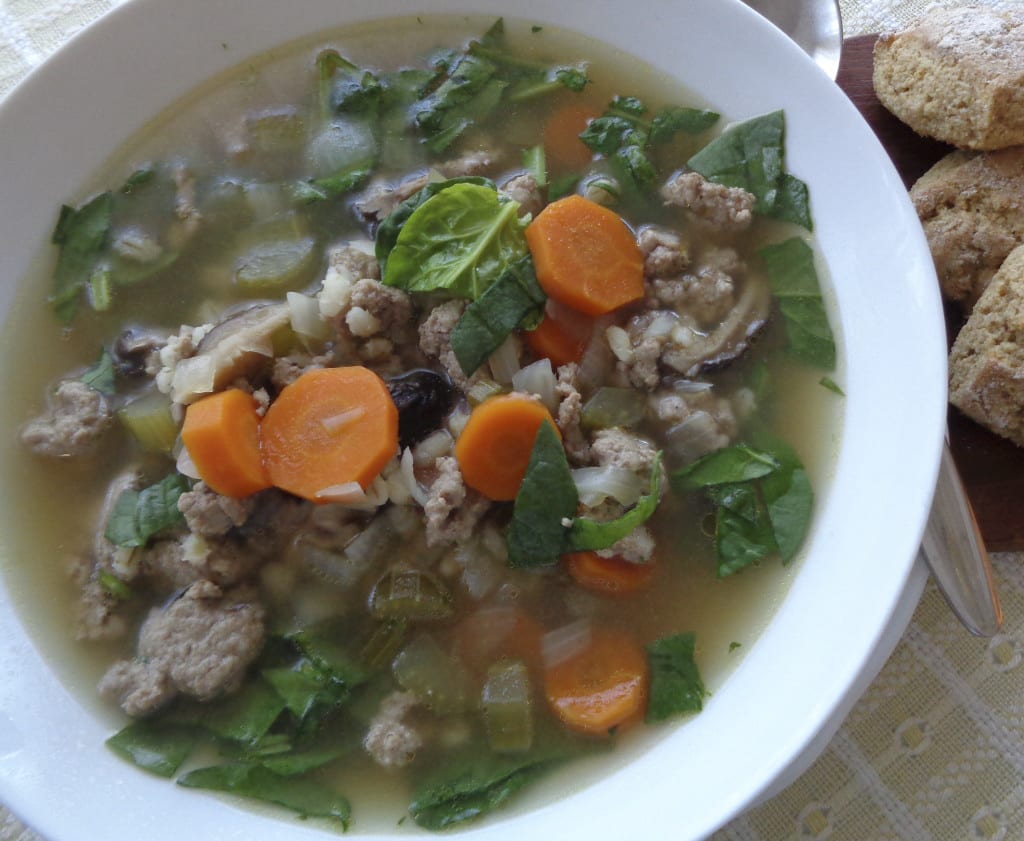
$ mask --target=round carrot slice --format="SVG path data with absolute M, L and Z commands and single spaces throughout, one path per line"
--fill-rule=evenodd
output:
M 584 131 L 591 120 L 598 116 L 598 112 L 594 107 L 574 102 L 557 110 L 545 122 L 542 132 L 543 146 L 548 157 L 554 165 L 570 170 L 584 169 L 591 162 L 592 152 L 580 139 L 579 135 Z
M 654 565 L 650 563 L 634 563 L 618 557 L 604 557 L 592 551 L 565 554 L 562 558 L 568 572 L 575 582 L 586 588 L 603 594 L 616 596 L 627 595 L 646 589 L 650 585 L 654 572 Z
M 524 232 L 534 263 L 538 282 L 551 298 L 588 315 L 599 316 L 642 298 L 644 294 L 643 258 L 632 233 L 621 217 L 609 209 L 575 194 L 554 202 L 545 207 Z
M 549 412 L 539 401 L 516 393 L 489 398 L 474 408 L 455 445 L 455 455 L 465 482 L 488 498 L 498 501 L 510 501 L 515 499 L 525 474 L 538 430 L 546 420 L 558 431 Z
M 571 362 L 579 362 L 592 336 L 594 319 L 549 300 L 543 319 L 534 329 L 523 332 L 523 339 L 536 357 L 550 359 L 553 366 L 558 367 Z
M 267 411 L 261 427 L 264 458 L 269 476 L 275 486 L 312 501 L 323 502 L 330 498 L 331 491 L 356 482 L 364 490 L 398 451 L 398 413 L 386 385 L 379 376 L 361 365 L 308 371 L 283 390 Z
M 621 632 L 593 627 L 589 644 L 581 651 L 545 669 L 545 692 L 550 706 L 561 721 L 572 730 L 592 735 L 606 735 L 614 728 L 641 715 L 646 700 L 648 679 L 647 661 L 643 648 L 631 637 Z
M 188 406 L 181 432 L 182 441 L 200 477 L 214 491 L 228 497 L 241 498 L 267 488 L 271 485 L 264 468 L 261 454 L 259 420 L 256 403 L 252 395 L 237 388 L 233 388 L 204 397 Z

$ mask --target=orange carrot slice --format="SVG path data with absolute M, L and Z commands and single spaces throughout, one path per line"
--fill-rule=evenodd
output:
M 556 368 L 571 362 L 579 362 L 592 335 L 594 322 L 592 318 L 549 300 L 543 319 L 535 329 L 523 332 L 523 338 L 533 354 L 539 358 L 548 358 Z
M 545 668 L 545 693 L 550 706 L 561 721 L 569 728 L 589 735 L 607 735 L 612 729 L 636 718 L 642 713 L 646 701 L 648 681 L 648 667 L 644 650 L 632 637 L 620 631 L 594 627 L 591 632 L 589 644 L 581 651 Z
M 365 367 L 352 366 L 307 371 L 283 390 L 267 411 L 261 425 L 264 458 L 269 476 L 275 486 L 311 501 L 326 502 L 339 490 L 356 482 L 364 490 L 398 451 L 398 413 L 386 385 L 380 377 Z
M 181 432 L 182 441 L 201 479 L 216 492 L 229 497 L 242 498 L 269 487 L 270 482 L 264 469 L 261 454 L 259 420 L 256 403 L 252 395 L 237 388 L 233 388 L 207 396 L 188 406 Z
M 522 395 L 508 394 L 489 398 L 474 408 L 455 445 L 455 455 L 465 482 L 488 498 L 498 501 L 510 501 L 515 499 L 527 468 L 537 432 L 543 422 L 549 422 L 558 431 L 550 414 L 541 402 Z
M 570 170 L 584 169 L 591 162 L 592 152 L 579 138 L 589 122 L 599 115 L 598 109 L 582 103 L 574 102 L 558 109 L 547 119 L 542 130 L 542 139 L 545 152 L 550 162 L 559 167 Z
M 525 235 L 534 263 L 538 281 L 550 298 L 591 316 L 602 315 L 642 298 L 644 294 L 643 258 L 632 233 L 623 220 L 611 210 L 574 194 L 551 203 L 526 228 Z
M 617 596 L 628 595 L 645 589 L 649 586 L 654 574 L 654 565 L 650 563 L 634 563 L 618 557 L 604 557 L 591 550 L 563 555 L 562 559 L 569 574 L 577 584 L 590 590 L 608 595 Z

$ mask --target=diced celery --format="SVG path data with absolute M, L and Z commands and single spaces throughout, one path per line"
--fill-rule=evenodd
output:
M 489 742 L 493 750 L 504 753 L 522 752 L 531 749 L 533 737 L 533 720 L 531 706 L 531 690 L 528 670 L 521 660 L 503 660 L 490 666 L 481 694 L 481 704 Z
M 179 430 L 171 411 L 171 402 L 169 396 L 154 390 L 126 403 L 118 412 L 119 420 L 138 442 L 142 448 L 148 451 L 171 454 L 178 436 Z
M 449 618 L 453 614 L 452 596 L 437 578 L 421 570 L 398 570 L 392 569 L 379 579 L 370 593 L 370 612 L 377 619 L 400 619 L 410 621 L 435 621 Z
M 368 120 L 354 117 L 347 119 L 335 119 L 311 139 L 308 152 L 308 157 L 312 175 L 316 178 L 327 178 L 341 171 L 347 171 L 357 167 L 372 166 L 378 155 L 378 144 L 371 124 Z
M 386 666 L 393 661 L 405 639 L 407 624 L 404 620 L 388 620 L 379 624 L 372 633 L 361 651 L 361 660 L 366 667 L 375 670 Z
M 246 116 L 245 127 L 249 143 L 253 150 L 260 155 L 299 154 L 306 140 L 307 126 L 305 117 L 297 107 L 287 106 L 268 109 Z
M 305 234 L 295 217 L 288 216 L 282 219 L 275 219 L 248 229 L 241 237 L 241 248 L 235 260 L 234 273 L 237 286 L 247 294 L 262 295 L 274 294 L 304 286 L 313 279 L 317 266 L 315 238 Z
M 481 378 L 472 385 L 467 393 L 467 398 L 470 405 L 475 406 L 483 402 L 490 397 L 501 393 L 506 389 L 498 383 L 489 379 Z
M 645 408 L 643 395 L 633 389 L 610 387 L 600 387 L 582 408 L 581 423 L 585 428 L 607 428 L 617 426 L 632 427 L 643 418 Z
M 414 693 L 436 712 L 446 714 L 464 711 L 470 706 L 472 693 L 470 677 L 461 661 L 443 650 L 434 638 L 427 634 L 419 634 L 395 657 L 392 667 L 393 676 L 403 688 Z
M 98 269 L 91 274 L 89 280 L 89 299 L 93 309 L 97 311 L 105 311 L 110 308 L 112 301 L 112 280 L 109 268 L 104 267 Z

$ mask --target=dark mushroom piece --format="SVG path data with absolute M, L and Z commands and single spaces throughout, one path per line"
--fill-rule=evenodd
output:
M 446 376 L 428 369 L 417 369 L 389 380 L 387 386 L 399 413 L 399 444 L 402 449 L 417 443 L 439 427 L 452 408 L 457 393 L 452 383 Z

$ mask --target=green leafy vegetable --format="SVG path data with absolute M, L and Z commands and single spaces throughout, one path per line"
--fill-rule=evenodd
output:
M 568 536 L 566 551 L 570 552 L 606 549 L 629 534 L 649 519 L 656 510 L 660 496 L 661 468 L 661 453 L 659 452 L 652 469 L 648 492 L 639 498 L 635 506 L 620 516 L 611 520 L 602 522 L 583 517 L 574 517 Z
M 399 232 L 396 243 L 387 258 L 383 279 L 385 284 L 413 292 L 444 290 L 453 295 L 475 300 L 513 263 L 528 254 L 524 233 L 525 223 L 518 218 L 518 202 L 500 201 L 496 191 L 484 186 L 470 183 L 458 183 L 445 188 L 428 198 L 412 212 Z
M 803 182 L 784 171 L 784 146 L 785 120 L 783 111 L 775 111 L 737 124 L 729 128 L 688 160 L 688 166 L 712 182 L 743 188 L 754 195 L 756 213 L 797 223 L 810 230 L 812 226 L 807 188 Z
M 764 246 L 759 252 L 767 271 L 771 288 L 783 315 L 790 352 L 807 363 L 826 370 L 833 370 L 836 362 L 835 340 L 829 323 L 814 262 L 814 252 L 808 244 L 797 236 L 781 243 Z
M 578 491 L 572 478 L 561 441 L 551 424 L 544 422 L 539 428 L 525 475 L 514 503 L 513 516 L 508 535 L 508 561 L 512 567 L 531 567 L 555 563 L 565 551 L 566 530 L 563 520 L 574 516 L 578 502 Z
M 79 380 L 93 389 L 107 395 L 111 395 L 116 392 L 114 363 L 111 355 L 107 349 L 103 348 L 97 361 L 82 373 Z
M 719 577 L 724 577 L 776 553 L 784 563 L 792 559 L 801 545 L 809 527 L 813 505 L 813 491 L 802 465 L 794 451 L 780 441 L 770 441 L 763 450 L 742 443 L 718 450 L 671 474 L 670 479 L 673 489 L 682 493 L 701 490 L 714 506 L 714 530 Z
M 384 219 L 378 228 L 375 240 L 375 255 L 384 274 L 389 255 L 397 243 L 399 234 L 412 214 L 426 201 L 440 192 L 456 184 L 468 183 L 496 190 L 494 183 L 488 179 L 476 176 L 465 176 L 442 181 L 431 182 L 402 202 Z
M 451 346 L 463 371 L 469 377 L 499 347 L 514 329 L 540 319 L 547 299 L 534 274 L 532 259 L 527 254 L 507 267 L 495 282 L 476 300 L 471 302 L 451 332 Z
M 543 145 L 538 144 L 523 151 L 523 165 L 533 177 L 538 187 L 544 187 L 547 183 L 547 168 L 545 151 Z
M 108 570 L 99 570 L 97 573 L 97 580 L 103 590 L 110 595 L 120 600 L 126 601 L 133 596 L 133 592 L 130 586 L 124 581 Z
M 111 750 L 141 768 L 163 777 L 171 778 L 191 752 L 197 741 L 197 733 L 194 728 L 171 725 L 149 721 L 135 721 L 107 739 L 106 744 Z
M 840 396 L 846 396 L 843 390 L 832 378 L 825 376 L 818 381 L 820 385 L 830 391 Z
M 217 737 L 248 748 L 256 748 L 266 736 L 285 708 L 285 702 L 272 686 L 259 678 L 247 681 L 238 692 L 212 705 L 208 704 L 192 710 L 196 717 L 194 721 Z
M 60 250 L 54 277 L 54 290 L 50 300 L 58 317 L 65 323 L 70 322 L 75 313 L 82 292 L 88 284 L 96 263 L 107 243 L 110 230 L 114 195 L 109 191 L 97 195 L 77 209 L 63 205 L 51 241 L 59 246 Z
M 681 633 L 670 637 L 659 639 L 647 645 L 647 652 L 650 669 L 650 684 L 646 722 L 660 722 L 676 715 L 700 712 L 706 692 L 695 658 L 695 635 L 691 633 Z
M 350 819 L 351 809 L 348 800 L 325 786 L 312 780 L 277 774 L 257 763 L 233 763 L 198 769 L 179 778 L 177 783 L 185 787 L 219 791 L 278 805 L 295 812 L 304 818 L 312 817 L 329 819 L 347 828 Z
M 166 529 L 183 523 L 184 519 L 177 506 L 178 498 L 189 489 L 188 480 L 183 476 L 174 472 L 159 482 L 142 490 L 126 489 L 116 500 L 105 528 L 105 537 L 116 545 L 133 547 L 145 545 L 149 538 Z

